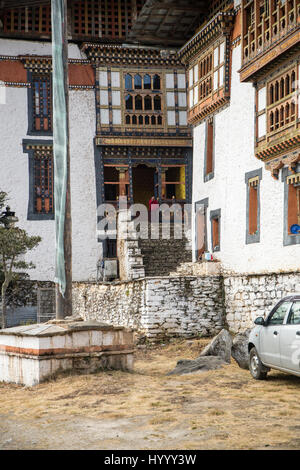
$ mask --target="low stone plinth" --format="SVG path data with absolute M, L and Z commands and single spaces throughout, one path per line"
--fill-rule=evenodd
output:
M 79 372 L 91 373 L 103 369 L 133 370 L 133 332 L 123 327 L 117 327 L 93 321 L 81 322 L 60 321 L 52 323 L 23 326 L 0 330 L 0 381 L 9 382 L 31 386 L 35 385 L 52 376 L 64 371 L 71 370 Z

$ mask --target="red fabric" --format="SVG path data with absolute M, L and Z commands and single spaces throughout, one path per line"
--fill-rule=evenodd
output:
M 159 205 L 158 201 L 154 199 L 155 200 L 150 199 L 149 202 L 149 210 L 152 210 L 150 211 L 157 209 Z

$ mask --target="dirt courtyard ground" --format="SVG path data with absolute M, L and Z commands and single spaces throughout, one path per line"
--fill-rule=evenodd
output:
M 274 371 L 269 374 L 267 381 L 254 381 L 248 371 L 242 370 L 234 363 L 219 370 L 183 376 L 166 376 L 180 358 L 194 359 L 208 341 L 198 340 L 192 343 L 179 340 L 168 345 L 137 351 L 134 373 L 114 371 L 100 372 L 94 375 L 80 376 L 67 375 L 32 388 L 0 383 L 0 449 L 39 449 L 142 450 L 153 449 L 157 450 L 232 449 L 300 449 L 300 378 Z

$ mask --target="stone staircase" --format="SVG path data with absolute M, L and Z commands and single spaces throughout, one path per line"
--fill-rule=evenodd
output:
M 139 239 L 139 246 L 143 259 L 146 277 L 159 276 L 168 276 L 171 272 L 176 271 L 177 267 L 182 263 L 192 262 L 192 251 L 188 239 L 184 236 L 180 239 L 174 238 L 174 229 L 171 225 L 170 238 L 167 239 L 163 237 L 161 224 L 159 224 L 159 239 L 146 239 L 148 240 Z

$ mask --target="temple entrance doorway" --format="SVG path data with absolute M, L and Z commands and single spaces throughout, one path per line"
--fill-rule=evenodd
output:
M 139 165 L 132 168 L 133 194 L 133 200 L 135 204 L 144 204 L 148 208 L 148 204 L 151 197 L 156 195 L 155 192 L 155 181 L 156 169 L 153 167 L 149 167 L 145 165 Z

